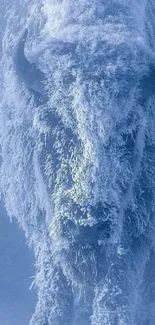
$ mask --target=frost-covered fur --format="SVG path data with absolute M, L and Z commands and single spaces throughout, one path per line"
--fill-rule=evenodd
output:
M 37 107 L 33 96 L 30 100 L 25 88 L 17 89 L 17 80 L 13 70 L 9 72 L 9 59 L 5 63 L 3 71 L 4 79 L 4 89 L 0 113 L 3 120 L 7 120 L 8 130 L 1 128 L 2 165 L 1 170 L 1 185 L 9 215 L 17 217 L 24 230 L 29 241 L 33 245 L 36 257 L 36 283 L 38 290 L 38 302 L 35 313 L 31 321 L 31 325 L 117 325 L 147 324 L 154 325 L 154 299 L 147 275 L 150 265 L 154 265 L 154 204 L 155 182 L 154 141 L 155 136 L 154 95 L 155 73 L 153 59 L 151 38 L 154 28 L 154 21 L 148 21 L 153 7 L 153 2 L 141 1 L 140 8 L 131 1 L 89 1 L 81 0 L 74 2 L 67 0 L 53 2 L 46 0 L 41 12 L 47 18 L 41 30 L 41 38 L 48 37 L 48 45 L 40 53 L 38 61 L 39 71 L 45 78 L 46 102 Z M 25 79 L 25 72 L 21 72 L 21 66 L 17 69 L 18 63 L 14 60 L 15 70 L 27 87 L 31 88 L 29 79 Z M 13 98 L 7 97 L 11 86 L 15 94 Z M 24 54 L 25 65 L 29 64 Z M 151 272 L 152 286 L 155 285 Z M 16 53 L 20 50 L 18 42 Z

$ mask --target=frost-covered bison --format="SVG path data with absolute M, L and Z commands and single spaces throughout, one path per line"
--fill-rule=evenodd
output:
M 71 1 L 67 1 L 63 16 L 58 16 L 57 29 L 52 29 L 50 41 L 46 47 L 34 61 L 30 61 L 25 54 L 31 31 L 25 30 L 17 43 L 13 59 L 14 67 L 20 82 L 24 83 L 34 100 L 35 109 L 33 117 L 33 126 L 35 131 L 31 162 L 33 166 L 34 184 L 35 192 L 38 196 L 36 218 L 32 223 L 32 241 L 35 248 L 37 263 L 38 304 L 30 325 L 91 325 L 139 325 L 154 324 L 155 316 L 155 291 L 154 274 L 151 270 L 154 264 L 154 225 L 155 161 L 154 157 L 155 143 L 155 80 L 153 32 L 155 27 L 151 6 L 154 7 L 153 2 L 143 3 L 138 7 L 130 1 L 98 1 L 94 2 L 78 1 L 73 5 Z M 138 19 L 138 11 L 142 8 L 141 15 L 141 19 Z M 32 205 L 29 201 L 29 210 L 33 213 Z M 53 15 L 53 27 L 56 19 Z

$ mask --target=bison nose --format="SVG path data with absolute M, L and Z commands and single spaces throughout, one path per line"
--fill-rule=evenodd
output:
M 92 226 L 79 226 L 78 233 L 78 237 L 77 235 L 76 240 L 77 244 L 79 244 L 98 245 L 99 241 L 103 241 L 108 238 L 110 237 L 111 225 L 110 221 L 108 219 L 107 221 L 103 221 L 96 224 Z
M 110 236 L 111 227 L 111 223 L 110 220 L 108 220 L 100 222 L 97 226 L 97 237 L 100 239 L 109 238 Z

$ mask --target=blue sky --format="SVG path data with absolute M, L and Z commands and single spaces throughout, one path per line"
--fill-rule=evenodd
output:
M 34 311 L 36 300 L 36 295 L 33 289 L 29 290 L 32 281 L 32 277 L 34 274 L 34 259 L 33 252 L 30 251 L 26 244 L 24 234 L 22 230 L 18 228 L 18 226 L 15 221 L 11 223 L 1 203 L 0 206 L 0 325 L 28 325 L 30 319 Z

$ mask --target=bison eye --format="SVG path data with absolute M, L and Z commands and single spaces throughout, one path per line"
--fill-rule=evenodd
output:
M 137 134 L 137 130 L 133 130 L 132 133 L 124 133 L 122 137 L 123 139 L 124 145 L 126 149 L 126 151 L 133 152 L 134 150 L 136 139 Z
M 149 70 L 148 74 L 144 75 L 140 82 L 140 84 L 141 98 L 142 104 L 143 104 L 148 100 L 149 96 L 151 96 L 155 94 L 155 66 L 152 64 L 150 64 Z

